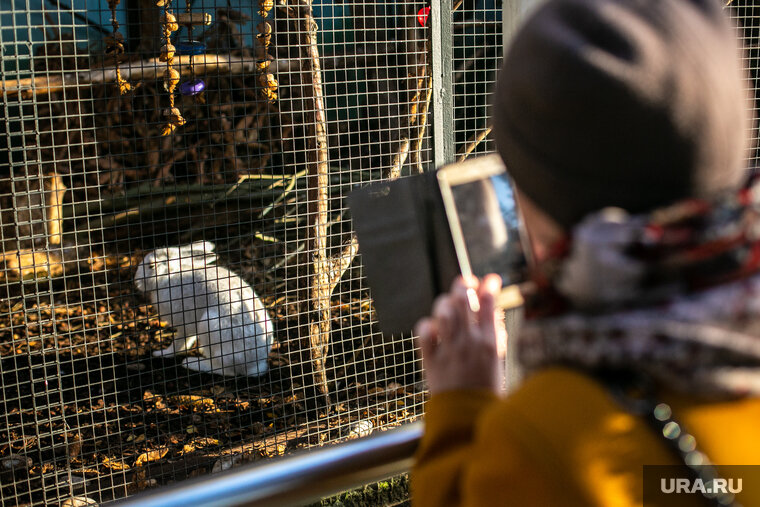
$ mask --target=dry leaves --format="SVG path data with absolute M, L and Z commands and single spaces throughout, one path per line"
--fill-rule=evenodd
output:
M 102 465 L 112 470 L 118 471 L 127 470 L 131 468 L 129 465 L 120 460 L 116 458 L 104 457 L 102 461 Z
M 153 450 L 140 454 L 135 462 L 135 466 L 141 466 L 146 463 L 160 460 L 162 458 L 168 453 L 169 449 L 167 448 L 163 448 L 159 449 Z
M 182 408 L 188 408 L 195 412 L 213 412 L 218 410 L 213 399 L 197 395 L 178 395 L 169 397 L 168 400 Z

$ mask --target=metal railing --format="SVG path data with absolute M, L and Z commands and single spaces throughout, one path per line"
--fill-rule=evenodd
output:
M 269 507 L 302 505 L 355 487 L 374 482 L 408 471 L 423 431 L 423 422 L 415 422 L 380 434 L 311 451 L 307 451 L 262 463 L 242 466 L 236 469 L 144 493 L 110 504 L 121 507 L 160 507 L 263 506 Z

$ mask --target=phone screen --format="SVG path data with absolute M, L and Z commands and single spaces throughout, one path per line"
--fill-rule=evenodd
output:
M 513 287 L 512 293 L 517 292 L 516 285 L 526 281 L 526 258 L 522 238 L 522 226 L 511 181 L 500 159 L 490 156 L 463 163 L 446 166 L 439 171 L 439 181 L 444 204 L 462 274 L 480 277 L 493 273 L 501 275 L 505 288 Z M 514 306 L 520 304 L 521 300 L 509 305 Z

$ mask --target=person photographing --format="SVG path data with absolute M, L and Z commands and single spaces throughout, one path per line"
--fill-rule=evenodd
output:
M 497 276 L 456 281 L 450 292 L 438 298 L 431 313 L 416 328 L 431 397 L 427 405 L 426 428 L 412 473 L 412 496 L 414 505 L 624 506 L 644 504 L 644 465 L 670 465 L 694 483 L 723 477 L 728 465 L 760 465 L 760 180 L 745 167 L 752 124 L 736 34 L 719 3 L 713 0 L 548 0 L 519 29 L 505 57 L 494 95 L 494 134 L 498 149 L 514 182 L 518 204 L 532 254 L 532 291 L 524 296 L 526 321 L 514 341 L 526 379 L 510 395 L 503 395 L 494 302 L 501 284 Z M 721 495 L 696 494 L 673 497 L 669 505 L 760 505 L 758 488 Z M 479 310 L 472 312 L 467 291 L 477 293 Z

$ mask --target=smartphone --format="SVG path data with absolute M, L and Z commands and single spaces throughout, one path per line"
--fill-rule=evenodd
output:
M 519 286 L 527 280 L 527 262 L 529 245 L 517 207 L 513 184 L 500 157 L 496 154 L 476 158 L 442 167 L 437 172 L 437 178 L 458 264 L 462 275 L 482 277 L 491 273 L 501 275 L 503 288 L 496 301 L 497 306 L 507 309 L 522 306 L 523 300 Z M 473 311 L 477 311 L 477 299 L 472 292 L 469 302 Z
M 526 242 L 512 184 L 499 155 L 489 155 L 445 166 L 435 171 L 389 181 L 378 182 L 353 190 L 348 197 L 354 227 L 359 243 L 363 269 L 377 313 L 380 330 L 389 334 L 409 332 L 419 319 L 430 314 L 436 297 L 448 291 L 454 279 L 461 274 L 481 277 L 493 272 L 502 276 L 504 287 L 495 304 L 508 310 L 522 305 L 521 289 L 527 288 Z M 478 301 L 473 292 L 470 296 L 470 306 L 475 310 Z

